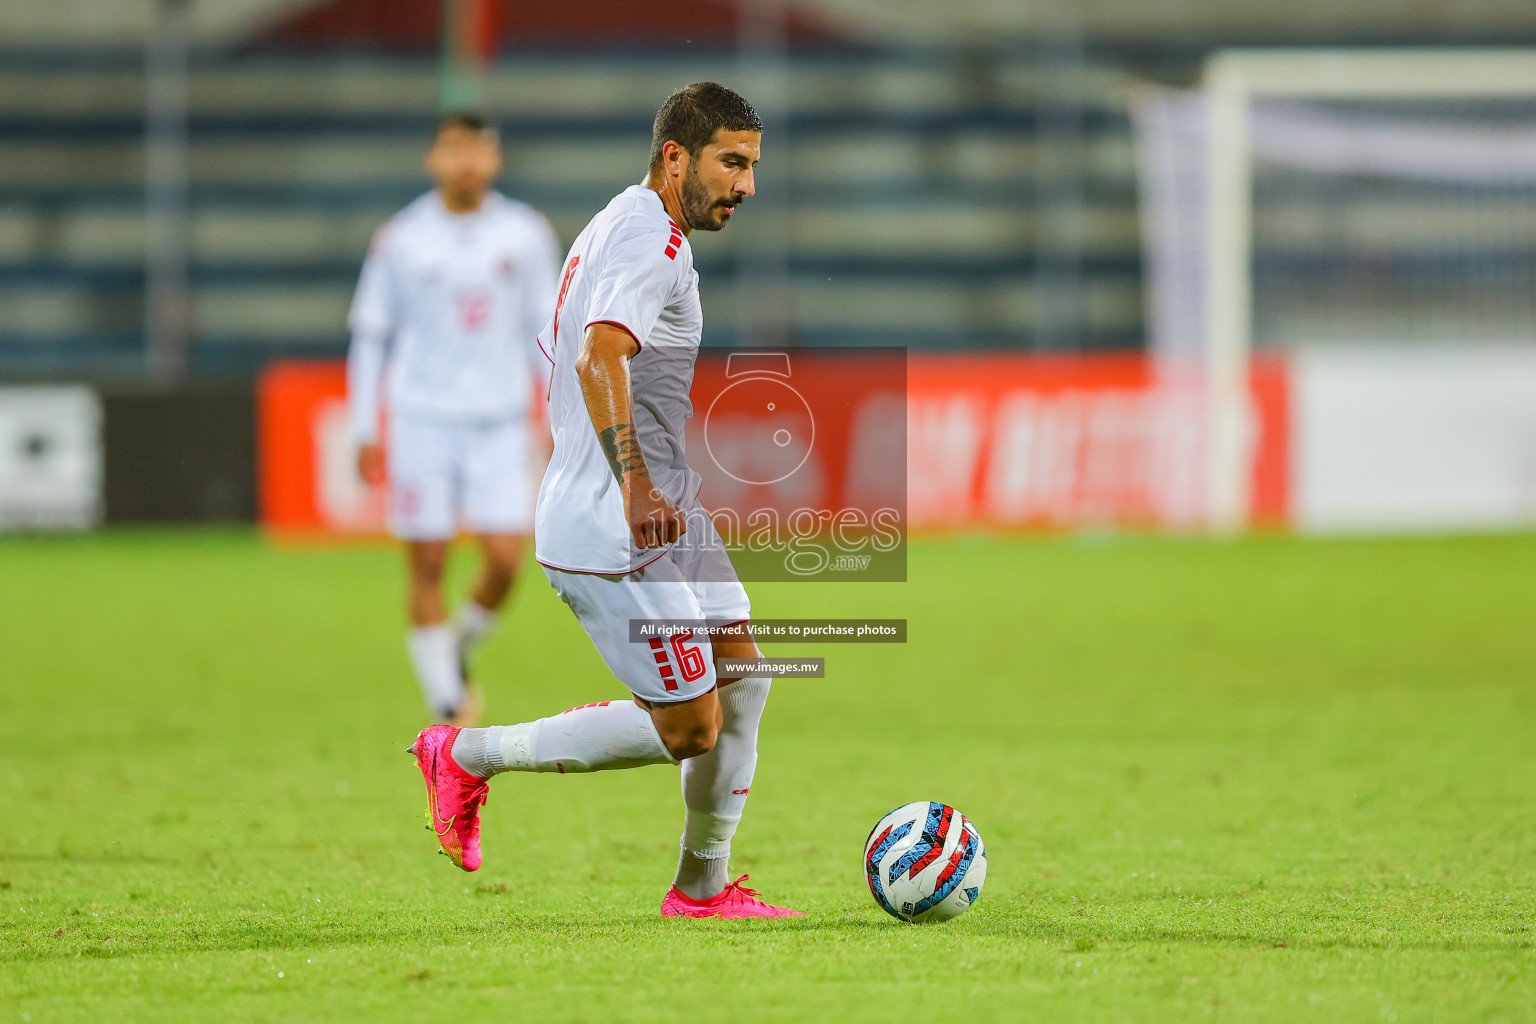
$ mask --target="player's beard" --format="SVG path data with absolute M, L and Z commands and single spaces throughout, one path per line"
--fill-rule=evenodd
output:
M 477 180 L 468 182 L 454 181 L 439 187 L 452 210 L 471 210 L 478 209 L 489 189 L 488 185 Z
M 714 214 L 715 207 L 723 204 L 714 197 L 697 172 L 696 168 L 690 167 L 684 176 L 681 191 L 681 201 L 682 211 L 691 229 L 707 231 L 717 231 L 722 229 L 724 225 L 723 219 L 717 220 Z

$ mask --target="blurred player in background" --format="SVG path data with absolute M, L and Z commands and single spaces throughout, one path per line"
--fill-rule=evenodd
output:
M 547 220 L 534 209 L 490 189 L 503 163 L 496 131 L 474 114 L 451 114 L 442 119 L 424 164 L 437 186 L 394 216 L 376 233 L 351 307 L 348 393 L 360 474 L 373 484 L 390 480 L 389 527 L 406 545 L 409 569 L 409 654 L 430 711 L 442 721 L 472 725 L 480 712 L 481 698 L 465 679 L 469 655 L 490 630 L 509 593 L 533 514 L 530 416 L 542 405 L 550 366 L 535 339 L 554 306 L 560 243 Z M 441 588 L 449 545 L 460 526 L 477 537 L 484 563 L 451 623 Z M 388 407 L 388 444 L 380 442 L 381 389 Z
M 719 231 L 753 190 L 762 123 L 743 97 L 714 83 L 696 83 L 674 93 L 656 116 L 648 178 L 621 193 L 583 229 L 566 258 L 554 318 L 539 337 L 555 364 L 550 400 L 555 449 L 537 501 L 537 555 L 556 591 L 572 609 L 609 667 L 635 699 L 597 702 L 533 722 L 486 729 L 428 728 L 411 747 L 426 780 L 431 820 L 444 852 L 466 871 L 480 867 L 479 814 L 492 774 L 508 771 L 571 773 L 681 762 L 686 818 L 678 871 L 660 909 L 668 917 L 777 917 L 799 913 L 767 904 L 738 880 L 728 884 L 728 856 L 756 769 L 758 727 L 770 688 L 766 675 L 722 675 L 716 659 L 758 659 L 749 627 L 750 604 L 708 515 L 696 502 L 700 479 L 684 458 L 684 430 L 702 323 L 698 278 L 686 236 L 694 230 Z M 727 628 L 723 636 L 679 634 L 670 642 L 631 643 L 630 622 L 639 619 L 704 620 Z

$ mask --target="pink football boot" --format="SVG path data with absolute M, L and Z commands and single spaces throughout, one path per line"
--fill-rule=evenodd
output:
M 460 728 L 444 725 L 435 725 L 421 731 L 409 751 L 414 754 L 425 781 L 428 801 L 427 816 L 445 854 L 464 871 L 476 871 L 481 865 L 479 808 L 485 804 L 488 794 L 488 780 L 466 772 L 452 759 L 451 750 Z
M 670 888 L 662 903 L 661 912 L 663 917 L 722 918 L 767 918 L 805 916 L 801 911 L 769 905 L 760 899 L 757 892 L 741 885 L 750 875 L 742 875 L 716 896 L 707 900 L 694 900 L 683 894 L 675 885 Z

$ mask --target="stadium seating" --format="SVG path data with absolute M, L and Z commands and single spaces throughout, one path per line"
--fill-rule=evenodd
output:
M 794 341 L 807 344 L 894 343 L 916 347 L 1123 347 L 1140 343 L 1140 305 L 1132 159 L 1122 80 L 1109 73 L 1084 75 L 1068 136 L 1038 131 L 1040 94 L 1028 53 L 977 70 L 955 55 L 856 53 L 793 55 L 786 117 L 772 118 L 763 188 L 783 192 Z M 203 54 L 194 56 L 191 79 L 192 276 L 197 314 L 196 369 L 245 369 L 278 354 L 338 354 L 346 341 L 342 318 L 371 229 L 426 186 L 418 164 L 435 112 L 435 64 L 411 57 Z M 142 83 L 137 52 L 0 52 L 0 311 L 0 369 L 48 369 L 134 356 L 142 342 Z M 641 174 L 651 116 L 658 99 L 686 78 L 740 79 L 730 54 L 690 58 L 681 72 L 676 55 L 547 54 L 503 58 L 489 81 L 488 107 L 504 128 L 509 161 L 503 187 L 548 212 L 567 242 L 601 202 Z M 706 281 L 707 344 L 732 344 L 737 338 L 733 301 L 738 281 L 752 282 L 749 251 L 765 238 L 769 201 L 723 236 L 696 240 Z M 1042 259 L 1066 269 L 1083 287 L 1070 323 L 1045 331 L 1032 270 Z M 1080 240 L 1061 240 L 1032 206 L 1042 173 L 1070 178 L 1069 196 L 1081 196 Z

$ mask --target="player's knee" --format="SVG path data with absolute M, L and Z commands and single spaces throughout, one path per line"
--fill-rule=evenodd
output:
M 670 728 L 661 735 L 663 743 L 674 758 L 681 760 L 709 753 L 715 745 L 718 734 L 718 727 L 712 722 L 696 722 Z
M 687 739 L 668 745 L 669 752 L 676 760 L 683 760 L 704 755 L 712 750 L 715 744 L 716 736 L 712 733 L 701 732 Z
M 518 567 L 518 557 L 517 552 L 495 551 L 487 553 L 485 561 L 485 570 L 492 582 L 505 586 L 511 583 Z
M 434 586 L 441 582 L 446 566 L 446 550 L 439 550 L 435 548 L 417 549 L 411 553 L 410 568 L 412 579 L 419 584 Z

